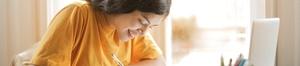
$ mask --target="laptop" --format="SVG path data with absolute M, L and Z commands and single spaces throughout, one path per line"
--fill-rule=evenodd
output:
M 279 26 L 280 22 L 279 18 L 267 18 L 263 19 L 257 19 L 253 20 L 252 28 L 250 46 L 249 61 L 248 65 L 251 66 L 275 66 L 276 62 L 276 54 L 277 42 L 279 30 Z

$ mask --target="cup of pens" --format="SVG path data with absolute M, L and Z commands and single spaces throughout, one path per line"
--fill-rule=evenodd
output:
M 229 60 L 229 61 L 228 65 L 225 65 L 224 61 L 224 57 L 222 55 L 220 59 L 221 60 L 221 64 L 219 65 L 223 66 L 247 66 L 248 65 L 246 57 L 245 59 L 244 57 L 241 53 L 238 58 L 235 60 L 234 65 L 232 61 L 233 61 L 231 57 Z

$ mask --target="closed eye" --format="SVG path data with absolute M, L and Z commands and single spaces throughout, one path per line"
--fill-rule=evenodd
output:
M 142 16 L 147 22 L 150 26 L 151 23 L 147 17 L 146 16 Z
M 145 23 L 140 19 L 138 19 L 138 20 L 140 24 L 146 26 L 144 25 L 148 25 L 149 24 Z

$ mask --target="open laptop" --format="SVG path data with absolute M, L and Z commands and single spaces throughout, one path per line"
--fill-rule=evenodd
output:
M 276 53 L 277 43 L 279 28 L 279 18 L 268 18 L 264 19 L 257 19 L 253 21 L 252 29 L 251 40 L 250 50 L 249 57 L 249 66 L 275 66 L 276 62 Z

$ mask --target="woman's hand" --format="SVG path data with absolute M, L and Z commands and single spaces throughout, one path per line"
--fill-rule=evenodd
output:
M 152 60 L 146 60 L 139 62 L 135 64 L 131 64 L 128 66 L 165 66 L 165 62 L 163 57 L 161 56 L 156 59 Z

